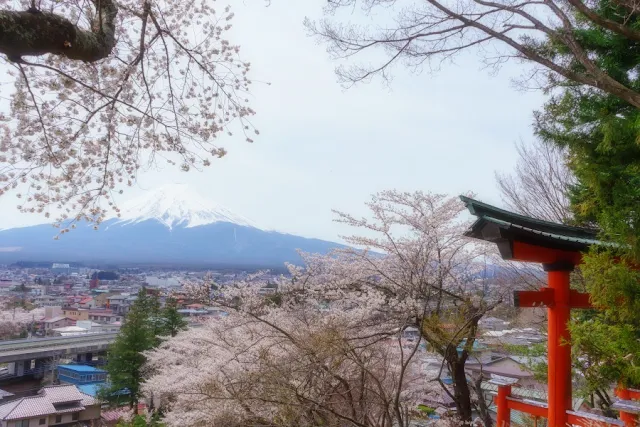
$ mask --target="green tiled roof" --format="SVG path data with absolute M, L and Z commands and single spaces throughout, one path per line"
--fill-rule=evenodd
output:
M 603 245 L 608 244 L 597 239 L 598 230 L 589 228 L 570 226 L 537 219 L 504 210 L 464 196 L 459 197 L 464 202 L 470 213 L 478 218 L 465 234 L 470 237 L 492 241 L 510 235 L 522 236 L 536 241 L 545 242 L 549 245 L 569 245 L 572 249 L 583 250 L 592 245 Z M 496 231 L 500 234 L 489 237 L 487 231 L 490 227 L 493 235 Z

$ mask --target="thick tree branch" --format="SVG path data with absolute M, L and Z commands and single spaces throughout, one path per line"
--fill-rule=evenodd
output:
M 595 12 L 588 7 L 580 0 L 567 0 L 569 4 L 570 4 L 591 21 L 609 30 L 622 35 L 633 40 L 640 41 L 640 32 L 628 26 L 620 24 L 604 17 Z
M 112 0 L 95 0 L 94 4 L 99 8 L 91 31 L 81 29 L 64 17 L 52 13 L 33 10 L 25 11 L 12 11 L 6 10 L 0 11 L 0 52 L 6 55 L 10 60 L 17 61 L 23 56 L 38 56 L 46 54 L 61 55 L 73 60 L 79 60 L 87 62 L 94 62 L 107 57 L 115 46 L 115 22 L 118 8 Z

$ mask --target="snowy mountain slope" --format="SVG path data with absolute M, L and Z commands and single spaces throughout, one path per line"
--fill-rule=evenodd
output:
M 97 231 L 90 226 L 80 226 L 56 240 L 52 238 L 58 233 L 50 224 L 0 230 L 0 263 L 20 261 L 82 262 L 127 264 L 146 263 L 273 268 L 283 266 L 285 262 L 301 263 L 297 250 L 322 254 L 342 245 L 332 242 L 307 238 L 261 229 L 248 219 L 205 199 L 185 186 L 170 186 L 151 191 L 140 198 L 121 205 L 123 212 L 122 218 L 111 218 L 104 222 Z
M 234 213 L 225 207 L 217 204 L 205 198 L 185 185 L 175 184 L 158 188 L 147 193 L 141 197 L 121 204 L 120 224 L 132 224 L 154 219 L 171 229 L 179 225 L 188 228 L 220 222 L 225 222 L 248 227 L 260 228 L 252 221 L 240 215 Z

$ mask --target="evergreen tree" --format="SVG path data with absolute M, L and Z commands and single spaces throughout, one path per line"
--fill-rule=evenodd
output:
M 154 305 L 149 300 L 145 288 L 138 293 L 138 298 L 132 305 L 118 336 L 108 351 L 108 359 L 106 367 L 109 378 L 109 385 L 101 390 L 100 397 L 106 401 L 121 401 L 122 392 L 126 390 L 130 406 L 137 410 L 137 404 L 141 395 L 142 371 L 146 358 L 142 353 L 154 347 L 156 340 L 154 322 L 150 322 L 150 308 Z
M 628 386 L 640 387 L 640 319 L 640 276 L 634 269 L 640 262 L 640 124 L 640 110 L 615 96 L 595 89 L 582 86 L 568 86 L 559 94 L 553 97 L 536 116 L 536 132 L 546 142 L 566 148 L 569 154 L 569 166 L 577 178 L 577 183 L 571 190 L 571 200 L 576 222 L 583 225 L 595 225 L 600 228 L 603 240 L 613 244 L 594 248 L 584 259 L 582 271 L 586 286 L 599 310 L 575 312 L 572 327 L 572 339 L 576 356 L 576 360 L 585 376 L 587 396 L 597 396 L 601 407 L 607 412 L 612 399 L 608 392 L 613 384 L 619 381 Z M 586 22 L 576 34 L 590 56 L 610 75 L 634 90 L 640 88 L 639 62 L 640 42 Z M 598 14 L 607 19 L 635 28 L 640 24 L 640 14 L 627 10 L 622 3 L 601 0 L 597 4 Z
M 188 324 L 177 310 L 177 301 L 172 298 L 168 298 L 163 309 L 162 310 L 161 315 L 163 323 L 162 326 L 162 335 L 174 337 L 182 330 L 187 329 Z
M 138 293 L 139 304 L 144 307 L 145 312 L 147 313 L 150 330 L 153 338 L 153 347 L 160 345 L 160 336 L 163 335 L 163 326 L 164 322 L 162 318 L 162 313 L 158 296 L 156 292 L 149 292 L 145 287 Z

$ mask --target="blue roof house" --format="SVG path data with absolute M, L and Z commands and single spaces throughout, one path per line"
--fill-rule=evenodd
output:
M 83 385 L 99 383 L 105 383 L 107 376 L 107 372 L 88 365 L 60 365 L 58 368 L 58 378 L 61 383 L 73 384 L 78 386 Z

